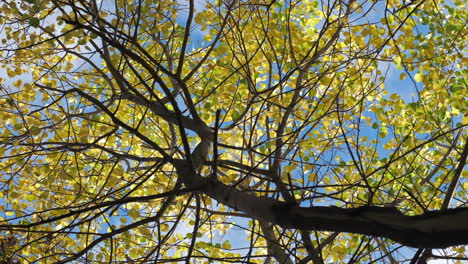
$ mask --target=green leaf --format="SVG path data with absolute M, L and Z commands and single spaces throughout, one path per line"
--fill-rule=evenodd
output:
M 233 114 L 232 112 L 231 117 L 233 121 L 237 121 L 238 119 L 241 115 L 241 113 L 239 111 L 235 110 L 233 110 Z
M 37 197 L 36 196 L 32 194 L 28 194 L 27 196 L 26 194 L 26 200 L 30 202 L 31 202 L 35 201 Z
M 21 123 L 17 123 L 12 127 L 16 130 L 21 130 L 23 128 L 23 124 Z
M 33 126 L 33 127 L 29 129 L 29 130 L 31 134 L 31 135 L 36 136 L 41 132 L 41 129 L 39 127 L 35 126 Z
M 40 22 L 39 18 L 35 17 L 31 17 L 29 20 L 30 27 L 31 26 L 36 28 L 39 27 L 40 23 Z

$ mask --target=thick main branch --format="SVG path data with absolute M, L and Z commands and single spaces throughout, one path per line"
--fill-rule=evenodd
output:
M 266 221 L 285 228 L 308 230 L 345 232 L 388 238 L 405 246 L 424 248 L 443 248 L 457 245 L 468 244 L 468 208 L 463 208 L 434 211 L 414 216 L 406 216 L 395 208 L 369 207 L 350 208 L 328 207 L 300 207 L 294 204 L 290 204 L 267 197 L 258 197 L 246 192 L 241 191 L 217 181 L 210 180 L 193 173 L 182 164 L 175 164 L 180 175 L 187 186 L 201 188 L 201 191 L 219 202 L 239 211 L 243 212 L 256 219 Z

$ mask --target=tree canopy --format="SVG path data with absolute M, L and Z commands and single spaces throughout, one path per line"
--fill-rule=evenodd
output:
M 460 262 L 467 259 L 464 245 L 468 245 L 467 116 L 468 13 L 465 1 L 423 0 L 329 0 L 220 0 L 212 1 L 190 0 L 6 0 L 0 2 L 0 120 L 0 263 L 403 263 L 425 263 L 430 258 L 445 258 Z

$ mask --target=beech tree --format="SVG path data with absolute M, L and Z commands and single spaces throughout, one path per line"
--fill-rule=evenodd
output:
M 468 14 L 464 0 L 397 0 L 333 0 L 218 0 L 214 1 L 182 0 L 7 0 L 0 3 L 2 76 L 0 90 L 0 263 L 404 263 L 426 263 L 429 258 L 449 259 L 459 263 L 467 258 L 464 245 L 468 244 L 467 171 L 467 63 Z

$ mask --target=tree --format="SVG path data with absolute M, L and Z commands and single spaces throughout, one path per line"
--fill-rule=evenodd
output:
M 467 56 L 468 14 L 463 1 L 323 1 L 227 0 L 202 3 L 198 1 L 18 0 L 1 2 L 1 63 L 5 72 L 1 87 L 0 209 L 0 256 L 2 263 L 177 263 L 373 263 L 425 263 L 430 256 L 462 261 L 468 241 L 467 175 Z M 443 256 L 433 248 L 451 248 Z

